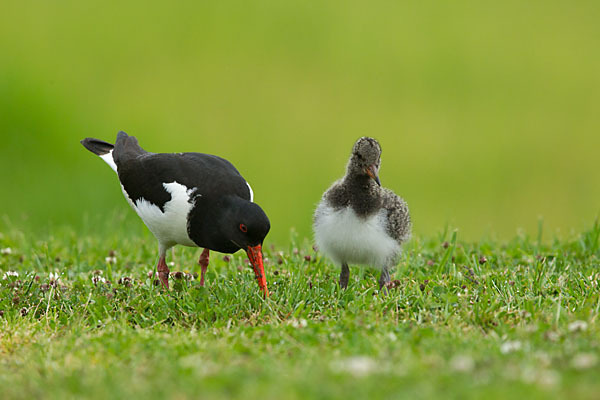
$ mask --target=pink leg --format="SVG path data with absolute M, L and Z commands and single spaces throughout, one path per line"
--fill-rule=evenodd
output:
M 200 284 L 202 286 L 204 286 L 204 281 L 205 275 L 209 261 L 209 249 L 205 248 L 202 253 L 198 262 L 201 267 L 201 271 Z
M 169 285 L 168 280 L 170 271 L 166 263 L 164 254 L 160 256 L 159 261 L 157 266 L 157 270 L 159 278 L 164 288 L 169 289 Z

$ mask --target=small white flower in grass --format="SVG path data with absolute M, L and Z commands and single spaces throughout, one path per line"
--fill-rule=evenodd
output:
M 62 283 L 60 280 L 60 276 L 58 272 L 50 272 L 49 275 L 48 279 L 48 283 L 53 287 L 56 287 L 57 285 Z
M 553 370 L 547 369 L 540 369 L 538 365 L 538 367 L 527 366 L 521 371 L 520 376 L 520 380 L 525 383 L 530 384 L 537 384 L 542 386 L 549 387 L 555 386 L 560 383 L 561 377 L 559 373 Z M 513 379 L 518 377 L 514 376 Z
M 583 331 L 587 330 L 588 326 L 587 322 L 579 320 L 569 323 L 568 328 L 569 332 L 574 332 Z
M 91 279 L 93 284 L 96 285 L 99 283 L 103 283 L 102 284 L 106 283 L 106 279 L 103 277 L 96 275 L 94 277 L 93 275 Z
M 290 325 L 295 328 L 303 328 L 307 326 L 307 320 L 303 319 L 293 319 L 288 322 L 289 324 Z
M 118 259 L 114 256 L 109 256 L 105 258 L 105 261 L 109 264 L 116 264 L 117 260 Z
M 391 341 L 394 342 L 397 340 L 397 336 L 392 332 L 388 332 L 386 335 L 386 338 Z
M 196 280 L 195 279 L 194 275 L 188 272 L 185 272 L 185 278 L 190 281 Z
M 356 356 L 334 362 L 331 365 L 331 369 L 335 371 L 343 372 L 348 373 L 356 377 L 363 377 L 368 375 L 372 373 L 377 369 L 377 365 L 376 361 L 371 358 L 364 356 Z
M 595 354 L 591 353 L 580 353 L 575 355 L 571 361 L 571 366 L 576 369 L 580 370 L 587 369 L 595 367 L 598 362 L 598 358 Z
M 5 248 L 4 248 L 0 250 L 0 254 L 4 255 L 8 255 L 12 254 L 12 249 L 9 247 Z
M 14 277 L 18 277 L 19 275 L 19 273 L 15 271 L 7 271 L 3 276 L 3 280 L 5 280 L 12 276 Z
M 500 350 L 502 354 L 506 354 L 520 350 L 522 347 L 522 345 L 520 341 L 509 341 L 505 342 L 501 345 Z
M 470 372 L 474 369 L 475 365 L 474 360 L 470 356 L 464 355 L 456 355 L 451 359 L 449 363 L 451 368 L 455 371 L 460 372 Z
M 175 262 L 172 261 L 166 264 L 170 267 L 174 267 L 175 266 Z

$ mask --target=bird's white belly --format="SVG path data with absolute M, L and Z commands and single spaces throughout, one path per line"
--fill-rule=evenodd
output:
M 187 217 L 193 205 L 189 201 L 190 195 L 193 189 L 189 189 L 185 186 L 174 181 L 170 183 L 163 183 L 165 190 L 171 194 L 171 200 L 165 203 L 164 207 L 164 212 L 157 206 L 142 198 L 132 202 L 127 193 L 123 190 L 126 198 L 143 221 L 148 228 L 158 240 L 161 246 L 168 247 L 178 244 L 189 246 L 197 246 L 189 237 L 187 230 Z
M 340 210 L 336 210 L 323 203 L 316 210 L 314 227 L 316 244 L 322 252 L 338 264 L 345 262 L 349 264 L 361 264 L 381 268 L 389 266 L 396 261 L 396 257 L 400 252 L 400 246 L 387 232 L 387 211 L 383 210 L 372 216 L 365 218 L 358 217 L 351 206 Z

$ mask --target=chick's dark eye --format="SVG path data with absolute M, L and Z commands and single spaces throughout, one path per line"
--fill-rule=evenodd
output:
M 241 224 L 240 223 L 239 228 L 242 232 L 246 233 L 247 231 L 248 230 L 246 225 L 245 224 Z

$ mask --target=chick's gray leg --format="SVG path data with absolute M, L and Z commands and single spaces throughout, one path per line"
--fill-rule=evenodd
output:
M 340 288 L 345 289 L 347 288 L 349 279 L 349 271 L 348 264 L 344 262 L 342 265 L 340 276 L 339 285 L 340 283 Z
M 382 288 L 386 288 L 388 283 L 390 282 L 390 275 L 388 267 L 384 267 L 382 270 L 379 280 L 379 289 L 382 290 Z

